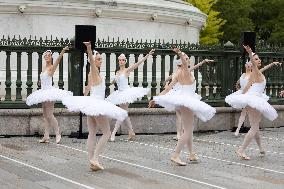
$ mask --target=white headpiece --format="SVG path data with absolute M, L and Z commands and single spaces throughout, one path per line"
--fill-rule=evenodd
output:
M 48 50 L 45 51 L 46 54 L 48 52 L 52 54 L 52 51 L 48 49 Z
M 181 59 L 177 59 L 179 60 L 174 60 L 174 63 L 177 65 L 181 65 L 182 64 Z
M 126 59 L 125 53 L 124 55 L 123 53 L 119 55 L 121 56 L 118 57 L 118 59 Z
M 251 61 L 246 61 L 245 66 L 247 67 L 251 67 L 252 65 Z

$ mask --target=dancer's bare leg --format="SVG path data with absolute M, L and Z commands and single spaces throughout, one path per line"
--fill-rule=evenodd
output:
M 251 127 L 247 134 L 245 136 L 244 141 L 242 147 L 238 150 L 237 151 L 238 155 L 243 159 L 247 160 L 251 159 L 249 157 L 245 155 L 244 151 L 255 137 L 259 131 L 259 125 L 261 118 L 261 113 L 255 109 L 251 108 L 252 107 L 247 107 L 248 115 L 249 115 L 249 119 Z M 260 142 L 260 139 L 259 140 Z
M 46 111 L 47 119 L 49 123 L 50 127 L 52 127 L 53 128 L 56 135 L 56 143 L 58 144 L 60 142 L 61 138 L 60 130 L 58 124 L 58 122 L 53 113 L 54 111 L 54 102 L 46 102 Z
M 115 136 L 122 123 L 122 121 L 117 120 L 114 127 L 113 132 L 111 134 L 110 141 L 115 141 Z
M 188 148 L 191 156 L 193 154 L 192 150 L 193 132 L 193 124 L 194 118 L 193 114 L 189 109 L 185 107 L 181 107 L 180 109 L 181 115 L 181 120 L 184 128 L 184 132 L 181 136 L 180 140 L 179 140 L 175 149 L 175 151 L 170 159 L 179 165 L 186 165 L 186 163 L 181 161 L 179 155 L 186 144 Z
M 247 112 L 246 108 L 243 108 L 241 112 L 241 114 L 239 118 L 238 126 L 234 134 L 236 136 L 240 135 L 239 134 L 240 129 L 245 120 Z
M 255 136 L 255 139 L 257 144 L 259 148 L 260 154 L 265 154 L 265 152 L 261 144 L 260 135 L 260 131 L 258 131 Z
M 46 117 L 47 117 L 46 108 L 46 104 L 44 101 L 42 104 L 43 113 L 44 123 L 44 135 L 42 139 L 38 141 L 41 143 L 49 143 L 50 135 L 49 137 L 49 133 L 50 127 L 49 129 L 49 124 Z
M 128 136 L 128 140 L 132 140 L 134 138 L 135 134 L 133 130 L 132 124 L 130 120 L 129 116 L 122 122 L 117 120 L 115 124 L 114 130 L 113 131 L 111 135 L 111 139 L 109 140 L 114 141 L 115 139 L 115 137 L 116 133 L 120 127 L 123 122 L 128 128 L 128 132 L 129 134 Z M 122 104 L 120 105 L 119 106 L 119 107 L 127 111 L 128 111 L 128 108 L 129 104 Z
M 180 110 L 176 110 L 176 121 L 177 135 L 177 140 L 179 140 L 183 132 L 183 130 L 181 118 L 181 114 Z
M 130 140 L 134 139 L 135 135 L 135 133 L 134 133 L 132 124 L 130 120 L 130 119 L 129 115 L 124 121 L 125 124 L 128 128 L 128 140 Z M 127 102 L 126 104 L 122 104 L 120 107 L 125 110 L 128 111 L 129 104 Z
M 58 123 L 56 119 L 53 114 L 54 110 L 54 102 L 44 102 L 43 105 L 43 111 L 44 119 L 46 120 L 47 124 L 47 126 L 45 126 L 45 135 L 43 140 L 49 138 L 49 128 L 51 127 L 53 128 L 56 135 L 56 143 L 59 143 L 61 139 L 61 135 L 59 129 Z M 40 142 L 42 142 L 41 140 Z
M 94 154 L 96 138 L 97 128 L 97 124 L 95 118 L 91 116 L 87 116 L 87 120 L 88 134 L 87 142 L 88 156 L 89 160 L 91 160 L 93 158 Z
M 94 152 L 94 155 L 90 161 L 91 163 L 91 167 L 94 171 L 103 169 L 99 162 L 99 155 L 102 153 L 105 146 L 111 135 L 109 122 L 107 118 L 108 117 L 103 116 L 97 116 L 95 117 L 98 128 L 102 131 L 103 135 L 99 139 Z

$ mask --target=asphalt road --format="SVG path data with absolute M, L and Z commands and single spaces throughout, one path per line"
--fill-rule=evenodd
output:
M 96 172 L 92 172 L 89 168 L 86 149 L 86 139 L 78 139 L 63 137 L 61 144 L 57 145 L 53 143 L 47 144 L 39 144 L 36 137 L 22 137 L 0 138 L 0 189 L 44 189 L 48 188 L 57 189 L 89 188 L 104 189 L 168 189 L 195 189 L 212 188 L 245 189 L 249 188 L 262 189 L 284 189 L 284 127 L 280 128 L 267 128 L 261 131 L 262 142 L 266 152 L 265 156 L 260 155 L 254 140 L 245 153 L 251 157 L 251 161 L 240 160 L 235 151 L 242 143 L 244 136 L 237 138 L 230 131 L 218 132 L 194 133 L 194 146 L 199 158 L 198 163 L 188 162 L 187 166 L 181 167 L 174 164 L 169 160 L 176 143 L 173 139 L 174 135 L 138 135 L 135 140 L 130 142 L 126 140 L 127 136 L 118 136 L 115 142 L 109 142 L 100 160 L 105 170 Z M 185 150 L 181 157 L 183 161 L 187 159 L 188 154 Z M 55 142 L 53 137 L 50 142 Z

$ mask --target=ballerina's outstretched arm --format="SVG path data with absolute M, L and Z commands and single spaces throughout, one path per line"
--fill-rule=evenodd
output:
M 61 61 L 65 52 L 70 49 L 69 48 L 68 46 L 67 46 L 63 48 L 61 52 L 57 58 L 55 62 L 52 66 L 51 71 L 52 71 L 52 75 L 53 75 Z
M 174 48 L 173 51 L 177 53 L 179 56 L 183 64 L 189 65 L 190 62 L 189 57 L 178 48 Z M 197 64 L 193 66 L 191 66 L 190 65 L 189 70 L 192 71 L 197 68 L 204 64 L 205 63 L 209 63 L 214 62 L 214 60 L 204 59 L 204 60 Z
M 260 72 L 263 72 L 275 65 L 277 66 L 280 65 L 280 67 L 282 63 L 278 62 L 273 62 L 269 64 L 260 69 Z
M 98 69 L 96 65 L 95 66 L 95 61 L 91 47 L 91 43 L 90 41 L 88 42 L 82 42 L 86 45 L 87 49 L 87 53 L 90 61 L 91 70 L 90 71 L 93 78 L 93 76 L 99 78 L 100 78 L 99 70 Z
M 144 61 L 150 56 L 148 55 L 152 55 L 154 53 L 155 49 L 152 49 L 148 54 L 136 63 L 132 65 L 127 68 L 127 72 L 131 72 L 135 69 L 138 68 L 139 65 L 143 63 L 144 63 Z
M 250 60 L 252 64 L 252 72 L 248 83 L 244 89 L 243 92 L 243 94 L 246 93 L 252 84 L 261 77 L 264 75 L 260 72 L 260 71 L 253 57 L 254 56 L 251 48 L 248 46 L 243 45 L 243 46 L 248 53 L 250 58 Z
M 85 85 L 84 96 L 87 96 L 89 93 L 91 89 L 92 84 L 91 86 L 91 82 L 92 80 L 91 77 L 91 72 L 89 72 L 88 77 L 88 84 L 86 87 Z
M 214 62 L 214 60 L 204 59 L 204 60 L 193 66 L 188 69 L 191 71 L 192 71 L 201 66 L 205 63 L 210 63 Z

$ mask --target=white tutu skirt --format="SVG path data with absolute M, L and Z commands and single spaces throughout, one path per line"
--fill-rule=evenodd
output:
M 149 88 L 137 87 L 130 87 L 132 88 L 128 88 L 122 91 L 117 90 L 115 91 L 106 98 L 106 100 L 116 105 L 128 103 L 132 103 L 139 99 L 140 99 L 146 95 L 150 92 L 150 90 Z
M 168 95 L 188 95 L 193 97 L 199 100 L 203 99 L 202 98 L 199 94 L 195 93 L 191 94 L 186 94 L 182 91 L 184 90 L 176 89 L 171 89 L 170 91 L 165 94 Z
M 237 92 L 235 92 L 225 98 L 225 102 L 227 103 L 234 108 L 239 109 L 246 108 L 244 107 L 249 106 L 257 110 L 263 114 L 263 116 L 272 121 L 276 119 L 278 116 L 277 111 L 267 102 L 269 98 L 267 95 L 263 94 L 259 96 L 251 94 L 234 94 Z
M 239 90 L 227 96 L 226 99 L 227 97 L 232 98 L 230 97 L 234 95 L 238 95 L 242 94 L 242 90 Z M 260 97 L 264 100 L 267 101 L 268 101 L 270 97 L 268 96 L 264 93 L 262 93 Z
M 159 96 L 155 96 L 153 99 L 157 105 L 158 104 L 164 107 L 165 109 L 169 111 L 173 111 L 181 107 L 182 106 L 189 108 L 194 114 L 195 115 L 204 122 L 205 122 L 209 120 L 215 115 L 216 111 L 216 109 L 205 103 L 201 101 L 200 100 L 200 96 L 196 94 L 195 95 L 175 94 L 171 94 L 167 94 Z
M 74 112 L 81 112 L 89 116 L 98 116 L 102 115 L 105 116 L 122 121 L 126 118 L 128 117 L 128 115 L 127 111 L 120 108 L 116 106 L 111 103 L 101 99 L 95 98 L 91 96 L 71 96 L 63 99 L 62 102 L 68 109 L 69 111 Z
M 72 96 L 73 94 L 72 92 L 60 89 L 53 87 L 49 87 L 51 88 L 44 89 L 40 89 L 36 91 L 35 91 L 27 97 L 26 102 L 27 105 L 30 106 L 36 104 L 42 103 L 43 102 L 47 102 L 62 101 L 63 98 L 67 96 Z

